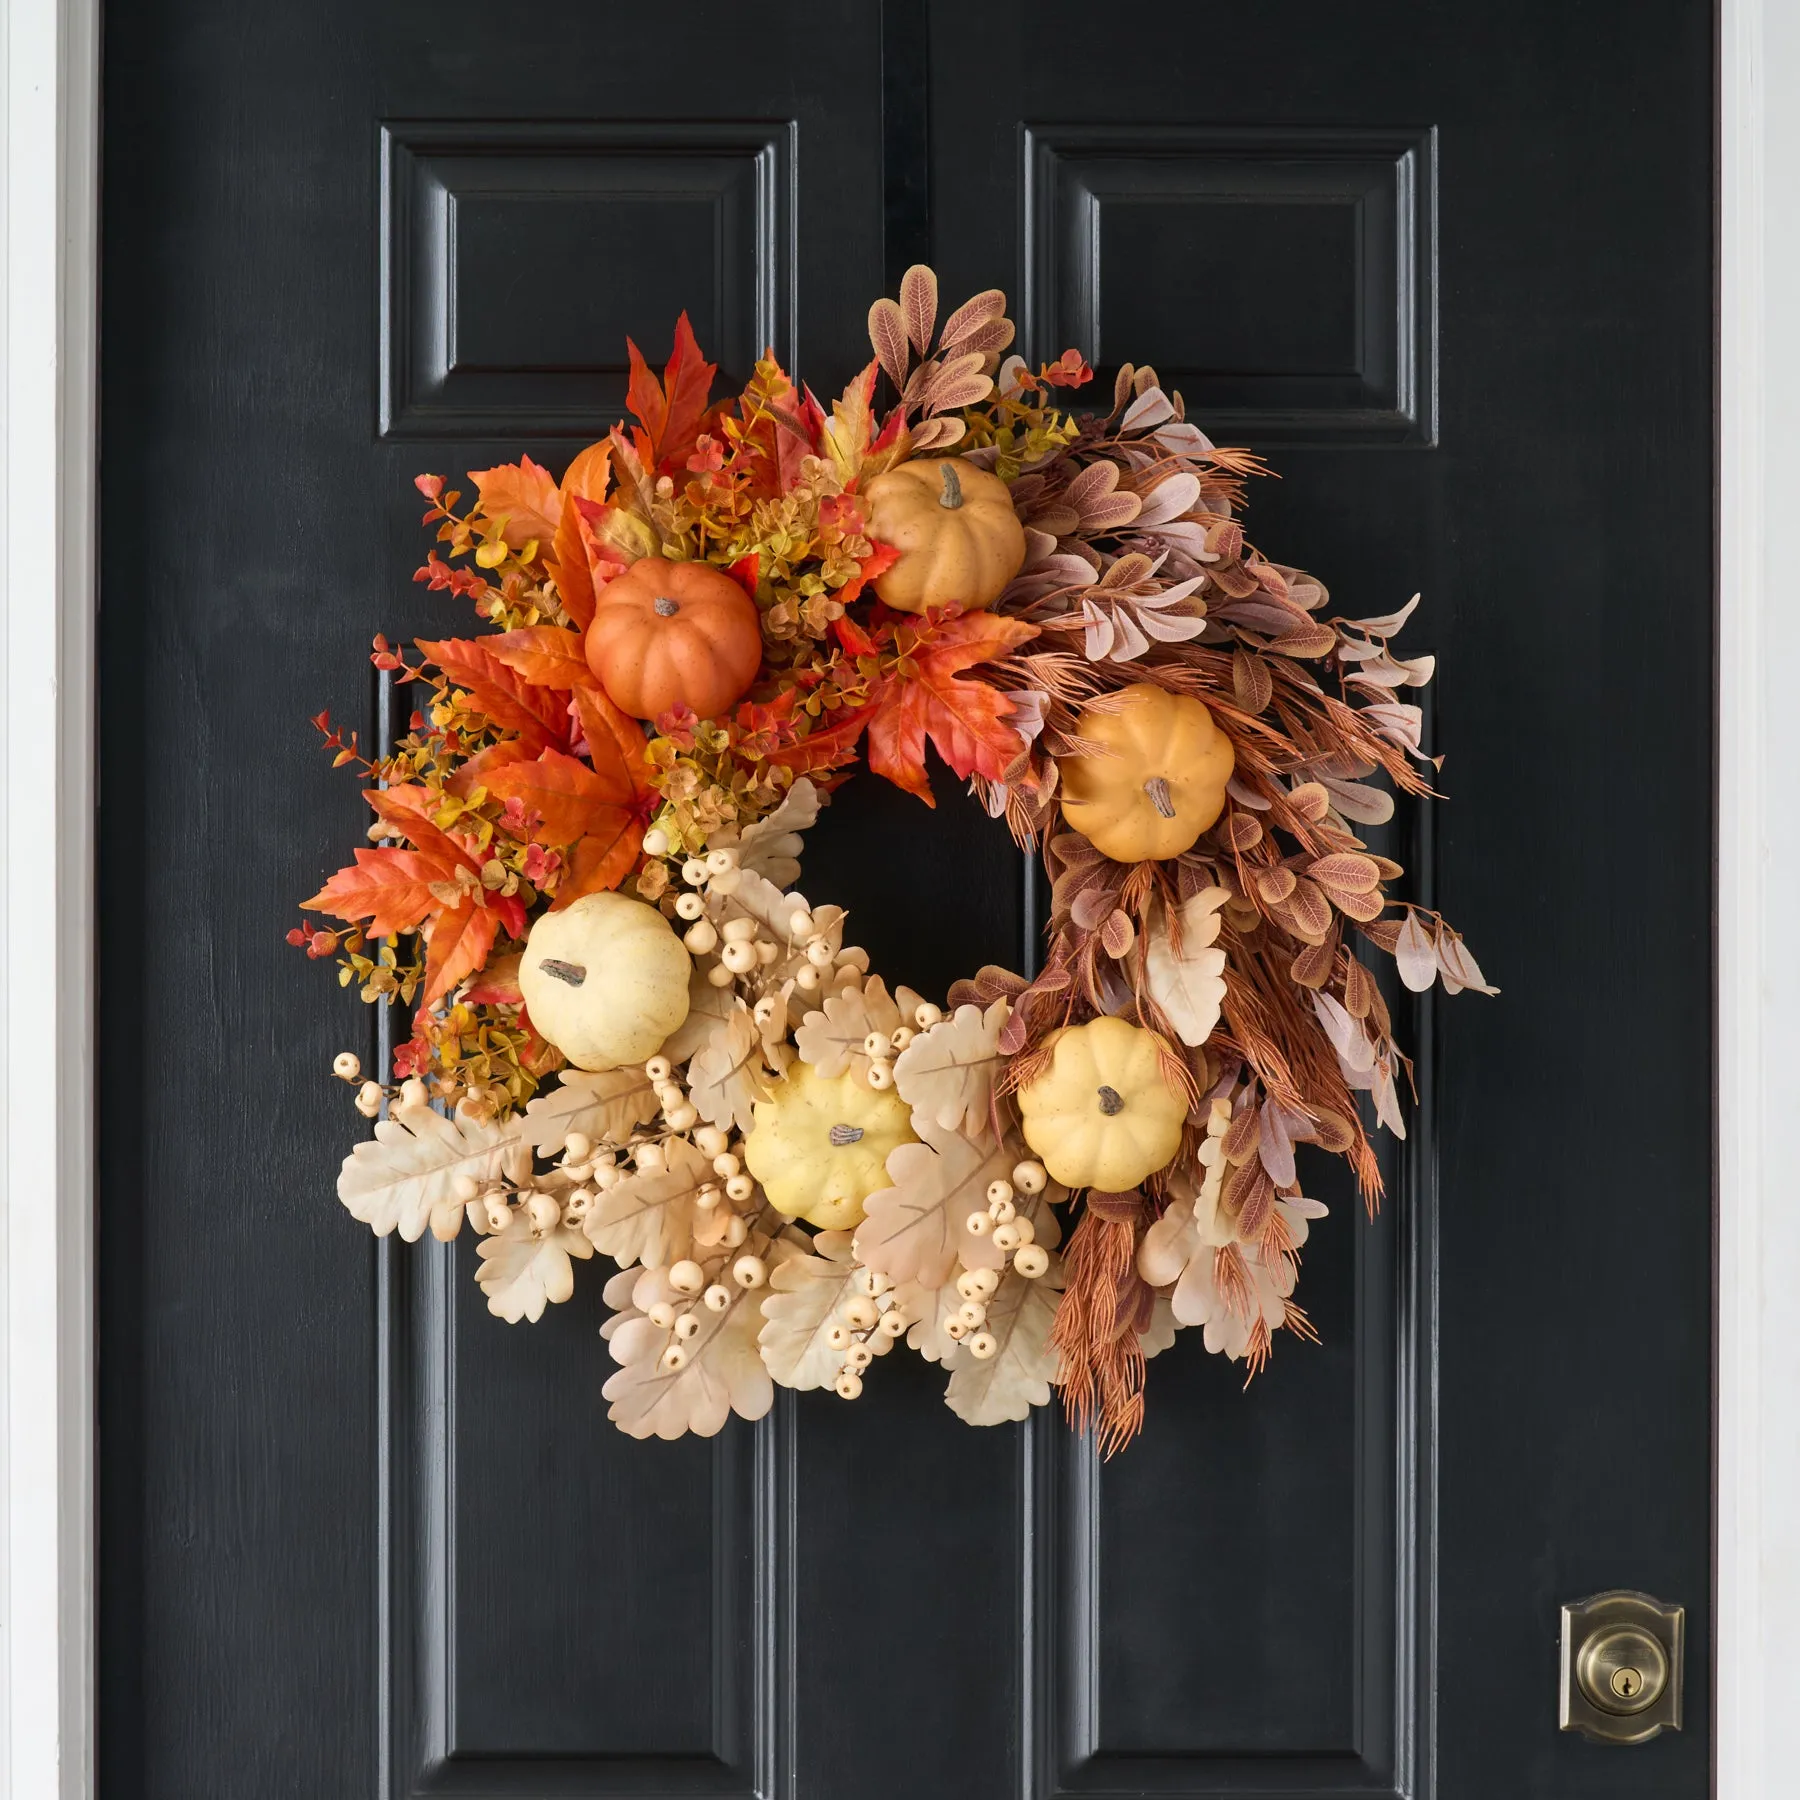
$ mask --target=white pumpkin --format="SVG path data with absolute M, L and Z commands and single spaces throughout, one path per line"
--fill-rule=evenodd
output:
M 582 896 L 564 909 L 543 914 L 531 927 L 518 979 L 531 1025 L 577 1067 L 595 1072 L 641 1062 L 654 1055 L 688 1015 L 691 959 L 663 914 L 643 902 L 609 891 Z

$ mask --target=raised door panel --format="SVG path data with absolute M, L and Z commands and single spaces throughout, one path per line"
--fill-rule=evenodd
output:
M 1435 308 L 1433 136 L 1430 131 L 1148 124 L 1133 126 L 1025 125 L 1020 174 L 1028 243 L 1020 310 L 1021 326 L 1033 344 L 1080 347 L 1107 383 L 1125 359 L 1149 360 L 1215 435 L 1271 444 L 1428 444 L 1433 433 Z
M 741 387 L 766 347 L 791 366 L 796 282 L 793 203 L 795 123 L 649 122 L 394 122 L 382 126 L 382 430 L 385 437 L 569 437 L 588 442 L 625 413 L 628 337 L 660 368 L 676 319 L 685 309 L 725 388 Z

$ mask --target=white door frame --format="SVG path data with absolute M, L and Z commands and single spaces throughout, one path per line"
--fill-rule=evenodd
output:
M 1800 1608 L 1800 1066 L 1800 966 L 1788 945 L 1800 922 L 1800 705 L 1791 689 L 1800 625 L 1789 546 L 1800 505 L 1800 28 L 1795 0 L 1724 0 L 1721 13 L 1720 348 L 1718 955 L 1719 1139 L 1717 1441 L 1717 1794 L 1724 1800 L 1775 1800 L 1795 1789 L 1792 1725 L 1800 1648 L 1791 1624 Z
M 95 436 L 99 0 L 7 0 L 0 21 L 4 291 L 0 512 L 6 617 L 0 687 L 0 1000 L 6 1063 L 0 1132 L 0 1800 L 90 1800 L 94 1762 L 92 1211 Z M 1787 946 L 1800 921 L 1800 704 L 1789 688 L 1800 659 L 1800 617 L 1790 533 L 1800 512 L 1800 7 L 1791 0 L 1721 0 L 1721 250 L 1720 727 L 1717 1717 L 1719 1800 L 1779 1800 L 1792 1790 L 1793 1754 L 1786 1741 L 1800 1668 L 1800 1332 L 1800 959 Z
M 5 616 L 0 733 L 0 1002 L 7 1079 L 0 1100 L 0 1407 L 0 1792 L 14 1800 L 85 1800 L 93 1788 L 93 1420 L 92 1283 L 94 715 L 94 513 L 98 0 L 0 0 L 4 294 L 0 515 Z

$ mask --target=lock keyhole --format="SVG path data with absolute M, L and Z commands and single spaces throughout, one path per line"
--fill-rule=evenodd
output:
M 1660 1643 L 1647 1630 L 1634 1625 L 1616 1625 L 1601 1629 L 1584 1642 L 1576 1658 L 1576 1674 L 1580 1687 L 1594 1706 L 1616 1715 L 1634 1715 L 1653 1705 L 1667 1684 L 1668 1660 Z

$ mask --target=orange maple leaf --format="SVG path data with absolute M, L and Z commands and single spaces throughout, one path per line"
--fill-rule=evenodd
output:
M 608 829 L 591 831 L 574 844 L 568 853 L 567 869 L 549 909 L 556 912 L 587 894 L 617 888 L 636 861 L 642 845 L 645 823 L 639 812 L 620 810 L 614 815 L 615 823 Z
M 407 838 L 419 850 L 452 867 L 459 863 L 478 873 L 481 862 L 466 846 L 436 825 L 432 815 L 439 804 L 429 789 L 417 784 L 406 784 L 365 791 L 365 797 L 384 827 L 394 835 Z
M 498 935 L 501 922 L 497 912 L 472 901 L 438 913 L 424 930 L 427 951 L 423 1005 L 428 1007 L 452 991 L 464 979 L 482 969 Z
M 533 837 L 547 847 L 560 848 L 596 831 L 605 835 L 609 842 L 617 837 L 615 814 L 635 811 L 637 796 L 632 784 L 614 767 L 603 772 L 576 758 L 550 748 L 531 761 L 514 762 L 491 771 L 485 784 L 491 793 L 503 799 L 518 799 L 525 808 L 538 814 L 542 822 Z
M 533 752 L 530 746 L 517 739 L 504 739 L 487 747 L 460 765 L 445 783 L 446 790 L 461 798 L 468 798 L 476 788 L 485 786 L 488 775 L 492 770 L 512 763 L 531 760 Z
M 562 512 L 556 483 L 547 470 L 523 455 L 518 464 L 504 464 L 482 471 L 468 472 L 480 495 L 480 512 L 490 521 L 504 518 L 504 541 L 517 550 L 533 539 L 547 546 L 553 538 Z
M 651 792 L 646 754 L 646 739 L 641 726 L 618 707 L 596 683 L 588 682 L 573 689 L 572 704 L 594 768 L 622 775 L 632 794 L 640 799 Z
M 453 684 L 468 690 L 478 709 L 496 726 L 516 732 L 535 750 L 567 744 L 569 723 L 565 704 L 553 691 L 537 687 L 495 655 L 492 645 L 499 640 L 417 640 L 417 647 Z
M 638 447 L 645 463 L 658 470 L 679 468 L 693 451 L 708 410 L 707 404 L 716 366 L 704 361 L 685 309 L 677 321 L 671 355 L 659 385 L 634 341 L 627 340 L 630 373 L 626 405 L 644 427 L 644 440 Z
M 589 684 L 594 680 L 584 653 L 582 634 L 554 627 L 542 626 L 518 629 L 485 641 L 495 657 L 533 684 L 563 690 Z
M 455 881 L 458 866 L 479 878 L 483 864 L 482 857 L 459 839 L 437 826 L 431 815 L 437 804 L 430 790 L 414 783 L 367 791 L 364 795 L 387 830 L 408 838 L 423 855 L 445 871 L 439 879 Z M 510 934 L 520 936 L 525 928 L 525 908 L 519 898 L 492 892 L 477 903 L 491 907 Z
M 416 851 L 383 846 L 355 849 L 353 864 L 337 872 L 316 895 L 300 903 L 303 910 L 319 911 L 347 921 L 366 921 L 370 936 L 396 936 L 416 929 L 438 904 L 430 891 L 431 884 L 454 879 L 456 865 Z
M 997 781 L 1024 746 L 1022 739 L 1005 720 L 1013 705 L 998 689 L 979 679 L 959 679 L 959 672 L 1001 657 L 1038 634 L 1034 625 L 984 612 L 948 616 L 928 615 L 925 625 L 902 627 L 895 640 L 902 658 L 900 669 L 882 683 L 868 728 L 869 768 L 934 806 L 925 765 L 927 739 L 960 778 L 976 773 Z
M 593 618 L 595 598 L 575 504 L 578 499 L 596 503 L 604 501 L 610 478 L 611 441 L 605 438 L 581 450 L 565 473 L 559 492 L 559 508 L 550 557 L 545 562 L 565 607 L 578 628 L 585 630 Z

